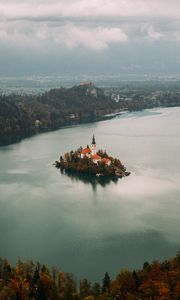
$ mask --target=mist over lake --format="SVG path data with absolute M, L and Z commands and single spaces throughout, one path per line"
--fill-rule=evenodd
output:
M 180 108 L 159 108 L 140 112 L 126 113 L 111 120 L 65 128 L 57 131 L 46 133 L 25 139 L 19 143 L 0 148 L 0 257 L 6 257 L 14 264 L 18 258 L 38 260 L 43 263 L 60 267 L 65 271 L 74 273 L 78 277 L 86 277 L 92 280 L 100 280 L 107 270 L 112 277 L 121 269 L 126 268 L 132 269 L 141 267 L 144 261 L 158 259 L 162 260 L 175 255 L 180 248 L 180 183 Z M 103 182 L 89 181 L 88 178 L 72 177 L 63 174 L 53 166 L 53 162 L 66 152 L 91 143 L 93 133 L 96 138 L 97 148 L 104 149 L 113 156 L 118 157 L 131 173 L 129 177 L 120 179 L 116 182 Z

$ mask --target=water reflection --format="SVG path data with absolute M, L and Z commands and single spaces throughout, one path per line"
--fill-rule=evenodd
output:
M 12 133 L 1 135 L 0 144 L 0 146 L 8 146 L 8 145 L 20 143 L 23 140 L 32 137 L 32 136 L 47 132 L 50 130 L 48 129 L 36 129 L 34 130 L 30 130 L 22 132 L 16 133 Z M 54 129 L 52 128 L 51 130 L 53 131 Z
M 17 135 L 10 134 L 8 135 L 1 136 L 0 142 L 0 146 L 5 146 L 11 144 L 20 142 L 21 138 L 21 136 L 17 134 Z
M 99 280 L 107 270 L 113 275 L 123 268 L 139 268 L 146 260 L 163 259 L 175 255 L 180 248 L 180 220 L 179 216 L 180 206 L 180 162 L 179 158 L 180 140 L 180 108 L 158 110 L 162 114 L 155 114 L 150 111 L 148 116 L 141 118 L 145 112 L 131 114 L 131 118 L 125 117 L 103 122 L 78 126 L 36 136 L 24 140 L 20 143 L 5 147 L 0 147 L 0 237 L 1 244 L 0 257 L 6 257 L 14 263 L 20 258 L 38 260 L 46 264 L 58 266 L 81 277 L 87 277 L 92 280 Z M 63 153 L 87 143 L 87 136 L 91 137 L 93 132 L 97 137 L 98 145 L 114 156 L 119 157 L 131 173 L 131 176 L 122 179 L 101 177 L 97 178 L 82 174 L 62 174 L 52 165 L 56 158 L 58 153 Z
M 60 173 L 63 175 L 68 176 L 74 182 L 80 181 L 87 185 L 91 185 L 92 188 L 94 192 L 95 192 L 98 185 L 104 187 L 113 182 L 113 183 L 117 184 L 117 183 L 119 179 L 118 177 L 109 177 L 107 176 L 97 177 L 93 175 L 78 173 L 66 170 L 64 170 L 60 169 Z

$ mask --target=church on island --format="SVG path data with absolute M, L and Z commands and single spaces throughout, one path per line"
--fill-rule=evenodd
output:
M 81 158 L 87 157 L 92 159 L 93 163 L 98 164 L 98 162 L 102 162 L 106 165 L 110 166 L 111 164 L 111 160 L 107 158 L 103 158 L 99 155 L 97 153 L 96 147 L 96 143 L 94 135 L 93 136 L 91 146 L 92 147 L 87 146 L 87 147 L 81 150 Z
M 130 175 L 130 173 L 125 171 L 126 169 L 119 159 L 107 155 L 106 151 L 101 150 L 97 150 L 95 138 L 93 134 L 92 142 L 91 145 L 84 148 L 81 147 L 74 151 L 72 150 L 64 154 L 64 156 L 60 156 L 60 160 L 55 162 L 56 167 L 61 169 L 61 172 L 71 173 L 79 173 L 98 176 L 106 176 L 117 177 L 122 178 L 122 177 Z

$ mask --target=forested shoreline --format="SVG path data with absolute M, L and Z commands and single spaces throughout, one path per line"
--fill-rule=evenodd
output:
M 50 90 L 41 95 L 0 95 L 0 138 L 16 135 L 22 137 L 34 134 L 34 133 L 49 130 L 54 130 L 67 125 L 76 124 L 86 122 L 96 121 L 102 119 L 104 115 L 114 112 L 118 109 L 118 105 L 105 95 L 103 91 L 93 85 L 82 85 L 67 89 L 63 88 Z
M 175 257 L 162 262 L 154 261 L 151 263 L 145 262 L 142 269 L 136 270 L 121 270 L 115 278 L 110 278 L 108 271 L 102 277 L 102 281 L 93 283 L 86 278 L 83 278 L 79 280 L 75 279 L 74 275 L 65 272 L 54 267 L 50 268 L 37 262 L 30 261 L 24 262 L 19 260 L 14 268 L 6 259 L 0 259 L 0 299 L 3 300 L 85 300 L 143 300 L 180 300 L 180 253 L 179 251 Z
M 53 89 L 40 95 L 17 95 L 13 94 L 9 95 L 0 95 L 0 145 L 11 143 L 34 134 L 50 130 L 55 130 L 67 125 L 71 125 L 102 120 L 110 117 L 106 116 L 125 110 L 133 111 L 162 106 L 164 107 L 173 106 L 180 106 L 180 92 L 164 92 L 158 93 L 143 91 L 138 92 L 138 91 L 124 89 L 120 92 L 118 91 L 104 90 L 95 86 L 91 82 L 70 88 L 59 88 Z

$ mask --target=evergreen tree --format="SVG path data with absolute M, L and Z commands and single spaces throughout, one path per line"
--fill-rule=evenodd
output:
M 108 273 L 109 272 L 106 272 L 104 277 L 103 282 L 102 290 L 103 292 L 107 292 L 109 290 L 110 284 L 111 282 L 110 277 Z
M 92 293 L 94 297 L 94 298 L 98 298 L 100 296 L 101 292 L 101 288 L 99 283 L 94 283 L 94 285 L 92 287 Z
M 11 275 L 11 267 L 9 263 L 6 259 L 3 260 L 2 269 L 2 274 L 3 280 L 8 281 L 10 279 Z
M 47 299 L 46 294 L 46 288 L 42 280 L 40 278 L 38 281 L 36 293 L 35 298 L 37 300 L 45 300 Z
M 83 279 L 81 279 L 80 282 L 80 288 L 79 286 L 80 293 L 80 297 L 83 298 L 87 297 L 87 296 L 91 295 L 91 283 L 85 278 Z
M 36 267 L 36 268 L 33 275 L 32 280 L 30 282 L 30 297 L 34 298 L 33 297 L 35 296 L 35 292 L 39 278 L 40 278 L 38 267 Z

